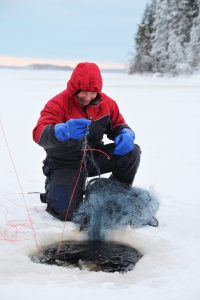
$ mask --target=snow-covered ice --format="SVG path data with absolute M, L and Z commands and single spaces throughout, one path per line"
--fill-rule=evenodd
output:
M 161 225 L 157 228 L 147 227 L 135 230 L 128 228 L 109 232 L 107 239 L 126 243 L 136 248 L 144 255 L 133 271 L 124 274 L 114 273 L 92 272 L 78 269 L 36 264 L 28 258 L 41 247 L 60 240 L 64 229 L 64 239 L 82 240 L 87 238 L 86 233 L 82 232 L 71 222 L 64 224 L 45 213 L 45 206 L 39 202 L 39 194 L 28 194 L 28 192 L 43 192 L 44 178 L 41 168 L 46 153 L 32 141 L 32 130 L 46 101 L 65 88 L 71 72 L 6 70 L 0 69 L 1 82 L 0 95 L 0 118 L 16 170 L 24 195 L 24 200 L 11 161 L 1 127 L 0 130 L 0 176 L 1 180 L 0 191 L 0 299 L 5 300 L 23 299 L 36 300 L 44 299 L 52 300 L 56 298 L 65 299 L 100 299 L 175 300 L 200 300 L 200 254 L 199 211 L 200 129 L 200 76 L 177 78 L 144 77 L 133 75 L 104 73 L 104 92 L 116 100 L 127 122 L 136 131 L 136 142 L 142 147 L 142 161 L 135 182 L 136 186 L 155 189 L 161 202 L 160 209 L 157 216 Z M 29 215 L 35 232 L 35 236 L 30 223 Z

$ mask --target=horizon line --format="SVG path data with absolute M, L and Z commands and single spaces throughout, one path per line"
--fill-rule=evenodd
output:
M 27 67 L 28 65 L 35 64 L 48 64 L 60 66 L 64 67 L 67 66 L 74 68 L 78 63 L 83 62 L 80 60 L 66 60 L 62 59 L 44 58 L 25 57 L 7 56 L 0 56 L 0 65 L 3 66 L 7 67 L 11 66 L 18 67 Z M 125 64 L 121 63 L 101 62 L 91 60 L 90 62 L 96 63 L 99 67 L 99 68 L 106 69 L 119 69 L 123 70 L 126 68 Z

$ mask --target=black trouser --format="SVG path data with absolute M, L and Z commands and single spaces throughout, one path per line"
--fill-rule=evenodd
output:
M 89 159 L 90 155 L 88 153 L 88 159 L 86 155 L 86 171 L 84 167 L 80 174 L 80 167 L 74 166 L 64 167 L 59 169 L 51 170 L 47 179 L 46 190 L 46 194 L 42 194 L 41 201 L 47 203 L 47 207 L 46 211 L 55 217 L 61 220 L 71 220 L 73 213 L 79 206 L 83 199 L 84 189 L 86 177 L 91 177 L 99 174 L 97 169 L 91 159 Z M 123 156 L 112 155 L 114 145 L 113 143 L 105 145 L 98 149 L 103 151 L 109 155 L 111 159 L 109 161 L 104 154 L 94 151 L 93 156 L 96 164 L 98 165 L 100 174 L 112 172 L 112 178 L 116 179 L 123 183 L 132 184 L 140 162 L 140 148 L 137 144 L 132 151 Z

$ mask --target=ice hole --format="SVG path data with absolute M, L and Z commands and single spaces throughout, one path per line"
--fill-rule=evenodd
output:
M 59 252 L 58 249 L 58 244 L 53 244 L 48 246 L 41 251 L 39 255 L 33 255 L 31 258 L 33 262 L 38 263 L 51 265 L 55 265 L 65 267 L 77 267 L 82 270 L 110 272 L 114 272 L 125 273 L 134 269 L 134 268 L 137 263 L 143 256 L 140 252 L 128 245 L 112 242 L 92 241 L 86 240 L 88 241 L 63 241 L 59 247 Z

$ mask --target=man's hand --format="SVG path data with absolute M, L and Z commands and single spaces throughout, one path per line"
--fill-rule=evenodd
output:
M 117 137 L 116 137 L 114 142 L 116 146 L 114 150 L 113 154 L 117 155 L 121 155 L 121 156 L 125 155 L 134 149 L 134 144 L 135 136 L 134 132 L 131 129 L 125 128 L 124 129 L 123 128 Z
M 66 141 L 71 138 L 74 139 L 79 140 L 85 137 L 88 133 L 88 127 L 91 123 L 91 121 L 84 118 L 79 118 L 81 119 L 71 119 L 65 123 L 60 123 L 55 125 L 54 130 L 55 135 L 58 140 L 62 142 Z

